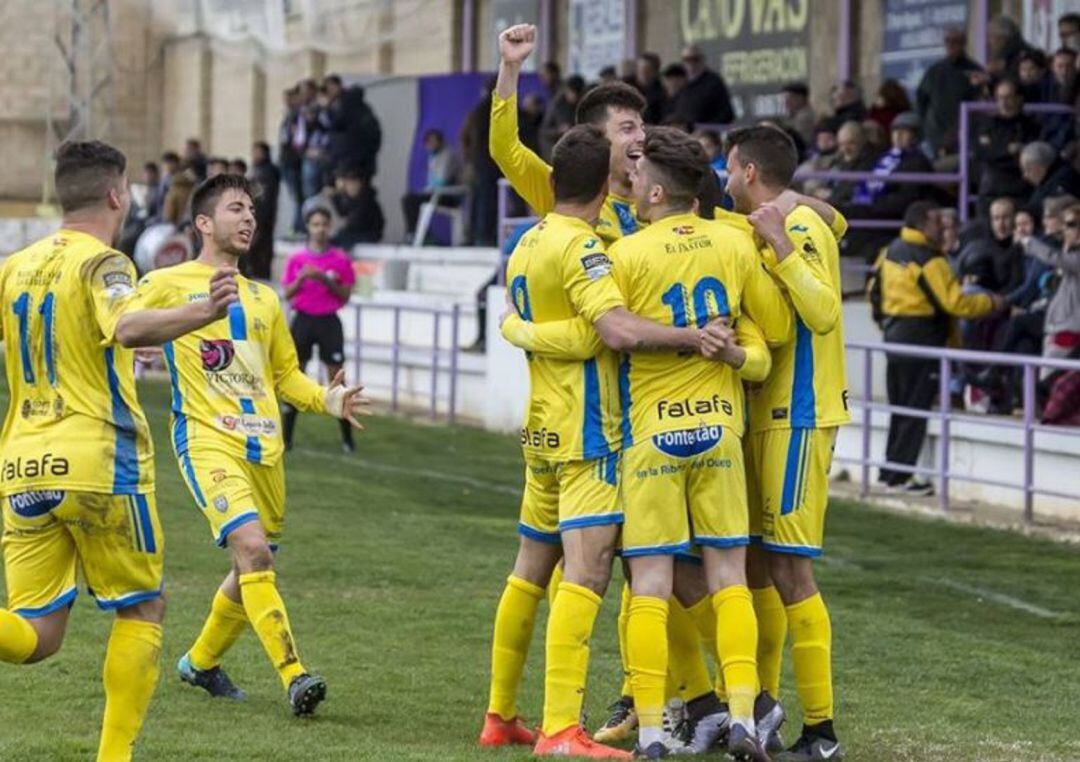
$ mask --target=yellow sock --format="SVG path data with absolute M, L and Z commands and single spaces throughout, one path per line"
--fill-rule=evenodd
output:
M 753 706 L 758 690 L 756 655 L 757 643 L 757 624 L 755 619 L 750 591 L 745 585 L 734 585 L 722 589 L 713 594 L 712 602 L 716 617 L 716 643 L 718 659 L 722 666 L 730 711 L 732 719 L 753 727 Z
M 564 571 L 562 562 L 559 562 L 554 568 L 548 584 L 547 591 L 548 603 L 549 607 L 553 605 L 559 586 L 563 580 Z
M 783 603 L 775 586 L 770 586 L 765 588 L 752 589 L 754 611 L 758 622 L 759 636 L 757 654 L 759 677 L 762 689 L 769 692 L 772 697 L 778 699 L 779 695 L 783 649 L 787 633 L 787 616 Z
M 516 700 L 523 670 L 533 632 L 537 608 L 544 595 L 544 589 L 523 579 L 510 575 L 503 592 L 496 612 L 492 648 L 490 695 L 488 712 L 494 713 L 505 720 L 510 720 L 517 716 Z
M 669 600 L 669 610 L 667 622 L 668 652 L 668 669 L 678 690 L 678 696 L 687 702 L 707 694 L 713 690 L 712 679 L 703 653 L 701 636 L 691 615 L 675 598 Z
M 695 623 L 705 649 L 714 656 L 717 652 L 716 643 L 716 616 L 711 599 L 707 595 L 686 610 Z M 722 668 L 717 660 L 714 690 L 721 702 L 727 702 L 727 695 Z
M 665 700 L 665 687 L 668 670 L 668 601 L 660 598 L 634 595 L 631 602 L 627 630 L 627 646 L 633 690 L 634 704 L 641 728 L 661 729 Z
M 829 613 L 819 592 L 810 597 L 786 608 L 792 641 L 792 655 L 796 687 L 804 716 L 804 724 L 813 725 L 833 718 L 833 695 L 831 661 L 831 626 Z
M 300 662 L 284 603 L 276 587 L 276 574 L 272 571 L 242 573 L 238 578 L 245 612 L 286 689 L 295 677 L 304 673 L 305 669 Z
M 546 663 L 543 732 L 550 736 L 580 723 L 581 712 L 587 676 L 589 657 L 589 643 L 593 626 L 601 604 L 601 598 L 589 589 L 563 580 L 559 586 L 549 617 L 546 636 Z
M 248 621 L 243 604 L 231 600 L 219 588 L 212 601 L 210 612 L 198 637 L 189 651 L 191 663 L 197 670 L 207 670 L 219 665 L 223 656 L 232 646 L 247 627 Z
M 623 671 L 623 680 L 620 692 L 620 697 L 632 696 L 632 690 L 630 670 L 627 655 L 627 631 L 632 593 L 628 582 L 624 582 L 621 592 L 620 601 L 620 608 L 617 620 L 617 630 L 620 655 Z
M 29 623 L 23 617 L 4 609 L 0 609 L 0 661 L 15 664 L 22 664 L 33 654 L 37 647 L 38 641 L 37 633 Z
M 140 620 L 116 618 L 109 638 L 103 673 L 106 702 L 97 762 L 126 762 L 131 759 L 132 749 L 142 725 L 157 683 L 162 639 L 162 629 L 160 624 Z

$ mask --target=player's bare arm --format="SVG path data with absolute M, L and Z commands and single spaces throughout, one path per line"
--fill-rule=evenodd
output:
M 239 300 L 236 280 L 237 270 L 232 267 L 221 267 L 210 277 L 209 298 L 172 308 L 135 310 L 122 316 L 118 322 L 115 334 L 118 343 L 127 348 L 151 346 L 163 344 L 225 317 L 230 305 Z
M 606 345 L 613 350 L 621 352 L 700 351 L 700 338 L 697 330 L 663 325 L 643 318 L 620 306 L 607 312 L 594 322 L 594 327 Z
M 495 92 L 498 97 L 505 100 L 516 95 L 522 64 L 535 49 L 537 34 L 536 26 L 529 24 L 517 24 L 503 31 L 499 37 L 500 63 Z

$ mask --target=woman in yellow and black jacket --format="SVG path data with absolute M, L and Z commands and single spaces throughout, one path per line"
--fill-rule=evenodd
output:
M 977 319 L 995 311 L 1003 305 L 1001 296 L 986 293 L 966 294 L 940 249 L 941 219 L 939 207 L 932 202 L 920 201 L 908 207 L 900 234 L 879 256 L 869 284 L 869 295 L 875 321 L 882 327 L 885 342 L 890 343 L 943 347 L 949 342 L 951 318 Z M 890 404 L 925 410 L 929 410 L 938 389 L 938 360 L 887 355 L 887 391 Z M 910 468 L 917 462 L 926 431 L 926 418 L 892 414 L 885 457 L 888 463 Z M 887 485 L 917 494 L 930 494 L 933 488 L 927 483 L 912 479 L 910 471 L 882 468 L 878 479 Z

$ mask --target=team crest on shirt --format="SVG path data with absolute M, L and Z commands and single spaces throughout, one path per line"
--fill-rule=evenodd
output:
M 812 261 L 816 261 L 820 259 L 820 256 L 812 241 L 808 238 L 803 242 L 802 253 L 803 258 Z
M 129 273 L 122 271 L 107 272 L 102 276 L 106 294 L 110 299 L 114 299 L 134 293 L 134 285 Z
M 214 498 L 213 504 L 216 510 L 224 514 L 228 510 L 229 504 L 227 497 L 223 495 L 220 495 Z
M 672 232 L 678 235 L 692 235 L 694 232 L 694 226 L 690 225 L 680 225 L 672 228 Z
M 587 276 L 592 280 L 596 280 L 609 274 L 612 268 L 612 262 L 604 252 L 596 252 L 598 253 L 589 254 L 581 258 L 581 262 Z
M 200 340 L 200 351 L 203 369 L 210 372 L 219 372 L 229 367 L 235 355 L 235 349 L 232 341 L 228 339 L 205 340 Z

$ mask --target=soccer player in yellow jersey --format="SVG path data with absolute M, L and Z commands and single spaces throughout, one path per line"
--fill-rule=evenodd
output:
M 548 621 L 544 721 L 534 754 L 628 759 L 628 753 L 592 741 L 579 724 L 588 663 L 588 642 L 607 582 L 622 515 L 617 506 L 618 453 L 628 425 L 621 413 L 626 377 L 613 350 L 593 347 L 573 359 L 530 356 L 530 401 L 521 435 L 527 468 L 519 531 L 522 536 L 517 561 L 497 610 L 493 648 L 491 701 L 480 741 L 483 746 L 525 742 L 528 736 L 514 704 L 538 602 L 560 555 L 564 555 L 565 575 L 557 590 Z M 522 238 L 507 266 L 508 290 L 523 332 L 581 316 L 614 351 L 633 348 L 697 350 L 700 338 L 696 329 L 667 326 L 640 318 L 628 312 L 610 274 L 611 262 L 590 225 L 605 197 L 610 143 L 598 128 L 579 124 L 558 143 L 553 153 L 555 209 Z
M 326 413 L 360 427 L 355 417 L 369 412 L 359 386 L 344 387 L 340 371 L 327 389 L 302 374 L 277 295 L 271 288 L 240 276 L 238 302 L 230 305 L 227 316 L 164 346 L 172 387 L 172 438 L 182 477 L 210 524 L 214 543 L 231 551 L 232 567 L 216 594 L 201 634 L 177 666 L 182 679 L 215 695 L 243 698 L 219 665 L 223 656 L 250 622 L 282 682 L 295 715 L 311 714 L 326 695 L 324 678 L 308 673 L 301 662 L 283 601 L 277 589 L 273 553 L 283 532 L 285 487 L 279 396 L 300 410 Z M 254 188 L 243 176 L 223 175 L 209 179 L 195 189 L 191 202 L 193 222 L 203 241 L 198 259 L 148 274 L 138 284 L 136 298 L 122 321 L 139 319 L 143 312 L 205 300 L 207 278 L 218 268 L 234 268 L 249 248 L 255 232 Z
M 63 214 L 60 230 L 6 259 L 0 269 L 1 320 L 10 400 L 0 442 L 0 493 L 3 497 L 3 549 L 9 608 L 0 610 L 0 660 L 14 664 L 35 663 L 60 649 L 75 593 L 78 566 L 99 608 L 116 613 L 106 653 L 103 678 L 106 698 L 98 761 L 128 761 L 157 683 L 164 608 L 162 572 L 164 542 L 154 500 L 153 450 L 147 423 L 136 397 L 131 346 L 162 342 L 219 318 L 236 295 L 235 272 L 206 273 L 209 299 L 148 315 L 139 325 L 119 330 L 118 318 L 134 291 L 136 274 L 129 258 L 112 248 L 130 205 L 124 154 L 101 142 L 78 142 L 61 145 L 56 157 L 55 186 Z
M 618 82 L 597 86 L 584 95 L 576 109 L 576 123 L 594 125 L 603 129 L 611 144 L 608 191 L 595 222 L 595 234 L 606 244 L 637 231 L 641 226 L 632 204 L 629 173 L 640 152 L 644 137 L 642 115 L 646 103 L 638 91 L 625 83 Z M 521 142 L 518 129 L 517 104 L 517 88 L 522 65 L 535 48 L 537 28 L 529 24 L 519 24 L 504 30 L 499 37 L 500 63 L 496 87 L 493 97 L 489 143 L 491 156 L 517 193 L 542 217 L 551 211 L 555 202 L 551 184 L 552 168 Z
M 772 604 L 759 603 L 759 615 L 786 621 L 791 638 L 796 687 L 805 718 L 801 737 L 781 758 L 794 761 L 837 759 L 842 753 L 834 732 L 831 660 L 831 627 L 828 612 L 814 580 L 813 559 L 821 555 L 828 494 L 828 476 L 838 427 L 849 420 L 841 304 L 839 252 L 834 235 L 818 215 L 801 205 L 785 216 L 774 203 L 792 179 L 797 160 L 795 148 L 787 136 L 772 127 L 755 127 L 728 133 L 728 192 L 768 246 L 762 250 L 765 265 L 787 294 L 796 315 L 795 339 L 773 351 L 773 371 L 750 401 L 750 435 L 748 445 L 752 514 L 756 514 L 768 570 L 756 570 L 756 589 L 779 599 Z M 783 637 L 781 633 L 762 675 L 765 691 L 776 691 Z M 768 715 L 768 727 L 777 727 L 783 716 L 772 694 L 758 712 Z

